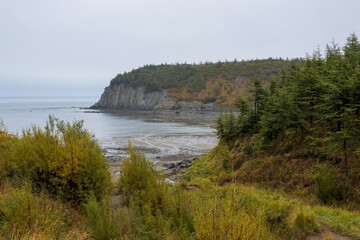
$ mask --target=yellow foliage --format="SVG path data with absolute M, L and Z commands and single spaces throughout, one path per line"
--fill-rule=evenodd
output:
M 249 211 L 248 207 L 250 203 L 247 206 L 243 204 L 244 197 L 241 197 L 242 192 L 239 192 L 237 188 L 230 187 L 225 189 L 220 188 L 213 193 L 212 197 L 202 198 L 195 201 L 194 208 L 194 219 L 196 239 L 278 239 L 269 230 L 259 208 L 255 211 Z M 257 204 L 255 197 L 252 201 L 255 200 L 254 204 Z
M 91 195 L 100 198 L 107 194 L 111 187 L 110 174 L 108 170 L 108 163 L 95 139 L 88 131 L 83 129 L 83 121 L 76 121 L 71 124 L 60 121 L 50 116 L 44 130 L 34 126 L 24 131 L 22 137 L 17 137 L 9 135 L 5 133 L 0 134 L 0 149 L 4 151 L 0 151 L 0 180 L 6 178 L 12 178 L 16 175 L 19 179 L 27 179 L 33 182 L 36 186 L 43 187 L 48 191 L 74 203 L 78 203 L 84 201 Z
M 13 135 L 11 135 L 5 132 L 0 131 L 0 183 L 6 179 L 8 177 L 12 177 L 17 173 L 19 166 L 17 166 L 16 162 L 12 161 L 12 157 L 14 150 L 13 146 L 16 141 L 17 141 L 17 137 Z
M 204 101 L 208 99 L 214 99 L 213 101 L 223 106 L 229 106 L 233 102 L 237 95 L 239 91 L 233 91 L 234 87 L 234 83 L 227 81 L 222 78 L 213 78 L 206 81 L 205 88 L 197 92 L 188 92 L 186 88 L 181 91 L 174 91 L 171 95 L 176 98 L 180 99 Z
M 147 204 L 156 208 L 161 207 L 165 202 L 165 196 L 167 189 L 167 185 L 163 178 L 156 169 L 153 163 L 146 159 L 144 154 L 140 152 L 136 152 L 133 148 L 129 141 L 129 158 L 124 159 L 122 167 L 122 172 L 119 178 L 118 186 L 120 191 L 123 195 L 124 204 L 129 205 L 131 200 L 141 207 Z
M 299 211 L 294 211 L 292 215 L 291 220 L 295 237 L 300 237 L 300 238 L 316 233 L 320 231 L 320 228 L 316 221 L 315 216 L 311 213 L 301 210 Z

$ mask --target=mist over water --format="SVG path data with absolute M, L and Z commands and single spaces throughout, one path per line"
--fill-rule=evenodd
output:
M 22 130 L 33 125 L 44 127 L 49 116 L 52 115 L 61 120 L 70 121 L 79 120 L 83 120 L 85 128 L 92 132 L 98 140 L 105 153 L 111 162 L 116 163 L 122 160 L 127 154 L 127 146 L 129 139 L 136 149 L 143 151 L 150 159 L 157 160 L 177 160 L 174 156 L 180 157 L 198 156 L 208 151 L 217 144 L 217 140 L 210 125 L 211 121 L 202 121 L 198 119 L 191 121 L 185 117 L 184 119 L 174 117 L 173 113 L 169 115 L 161 115 L 151 112 L 103 112 L 95 110 L 86 109 L 94 104 L 98 99 L 93 97 L 86 98 L 0 98 L 0 116 L 9 132 L 21 134 Z

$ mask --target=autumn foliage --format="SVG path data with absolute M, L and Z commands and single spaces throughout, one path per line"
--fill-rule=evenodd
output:
M 10 179 L 19 179 L 23 181 L 30 181 L 35 188 L 47 190 L 50 193 L 76 204 L 83 202 L 92 195 L 99 199 L 106 195 L 109 190 L 111 185 L 107 162 L 99 146 L 94 138 L 88 131 L 84 129 L 82 121 L 75 121 L 72 123 L 66 123 L 58 120 L 50 116 L 44 129 L 34 126 L 24 131 L 21 137 L 8 134 L 5 131 L 0 134 L 1 141 L 0 142 L 0 179 L 3 181 Z

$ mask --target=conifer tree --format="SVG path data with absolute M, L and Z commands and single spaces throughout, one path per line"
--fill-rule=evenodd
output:
M 354 32 L 347 39 L 347 41 L 343 49 L 344 53 L 344 56 L 347 70 L 350 75 L 354 74 L 354 70 L 359 66 L 360 62 L 360 44 L 358 39 Z
M 333 142 L 333 146 L 338 148 L 342 147 L 343 150 L 346 175 L 348 173 L 348 160 L 349 144 L 355 139 L 357 122 L 355 117 L 356 113 L 356 107 L 352 99 L 352 95 L 356 94 L 353 90 L 352 82 L 349 76 L 349 68 L 347 67 L 349 62 L 341 52 L 341 51 L 337 44 L 333 43 L 331 46 L 327 45 L 326 58 L 326 69 L 325 74 L 327 91 L 324 95 L 325 102 L 322 106 L 322 120 L 323 126 L 327 127 L 328 132 L 325 140 Z M 348 55 L 350 54 L 350 50 L 348 49 Z

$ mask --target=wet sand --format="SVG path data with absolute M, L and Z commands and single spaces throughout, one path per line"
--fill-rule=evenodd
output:
M 130 141 L 136 151 L 141 151 L 150 160 L 154 162 L 160 169 L 164 163 L 177 162 L 198 157 L 210 151 L 217 143 L 217 138 L 212 127 L 217 114 L 213 112 L 194 112 L 188 111 L 184 112 L 166 111 L 159 112 L 155 111 L 111 111 L 111 114 L 132 117 L 146 121 L 165 122 L 163 123 L 173 122 L 185 124 L 189 126 L 201 126 L 201 132 L 186 133 L 160 134 L 156 132 L 144 135 L 132 136 L 124 136 L 113 138 L 109 138 L 99 139 L 99 142 L 114 171 L 113 175 L 118 173 L 119 168 L 124 158 L 128 157 L 128 142 Z
M 110 142 L 102 142 L 101 144 L 106 157 L 108 158 L 111 164 L 119 164 L 124 158 L 128 156 L 128 142 L 130 141 L 135 150 L 143 152 L 147 158 L 155 162 L 161 162 L 180 161 L 189 158 L 197 157 L 210 151 L 217 144 L 217 140 L 215 136 L 211 134 L 198 136 L 194 135 L 168 136 L 154 136 L 136 137 L 115 139 Z

